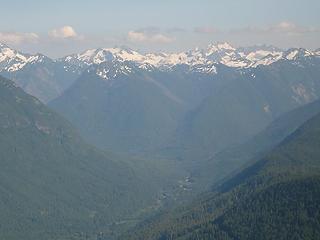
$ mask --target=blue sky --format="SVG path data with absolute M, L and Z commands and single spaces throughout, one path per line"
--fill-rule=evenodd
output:
M 291 47 L 305 47 L 313 49 L 320 47 L 320 0 L 314 0 L 223 0 L 157 0 L 119 0 L 115 1 L 101 0 L 82 1 L 78 0 L 57 0 L 53 1 L 37 0 L 20 1 L 16 0 L 0 0 L 1 12 L 1 18 L 6 20 L 0 22 L 0 41 L 4 42 L 24 51 L 35 52 L 42 52 L 52 57 L 56 57 L 94 47 L 112 47 L 116 45 L 125 45 L 143 51 L 179 51 L 198 46 L 202 47 L 211 42 L 222 41 L 227 41 L 235 45 L 272 44 L 284 48 Z

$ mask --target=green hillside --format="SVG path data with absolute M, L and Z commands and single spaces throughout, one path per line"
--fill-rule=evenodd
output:
M 289 136 L 277 147 L 265 156 L 238 174 L 216 187 L 209 193 L 205 194 L 192 204 L 174 211 L 163 214 L 145 223 L 122 239 L 230 239 L 234 240 L 251 239 L 320 239 L 320 173 L 320 115 L 318 114 Z
M 8 240 L 23 239 L 88 239 L 96 239 L 97 235 L 111 237 L 113 228 L 119 223 L 125 224 L 134 220 L 155 204 L 159 189 L 169 182 L 170 171 L 166 173 L 160 169 L 168 171 L 167 167 L 155 166 L 139 161 L 129 164 L 127 159 L 118 157 L 112 154 L 102 152 L 85 143 L 69 123 L 48 108 L 35 98 L 25 93 L 8 80 L 0 77 L 0 162 L 1 166 L 0 175 L 0 238 Z

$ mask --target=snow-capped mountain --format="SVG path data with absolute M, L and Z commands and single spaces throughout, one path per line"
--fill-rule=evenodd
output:
M 59 62 L 41 54 L 26 54 L 13 49 L 4 44 L 0 44 L 0 74 L 7 78 L 11 79 L 28 93 L 38 98 L 44 102 L 47 102 L 56 97 L 72 84 L 75 79 L 79 76 L 80 72 L 70 72 L 66 71 L 67 65 L 64 65 Z
M 316 56 L 317 54 L 308 50 L 301 48 L 294 48 L 290 49 L 285 52 L 284 51 L 283 58 L 292 61 L 305 58 L 308 57 Z
M 177 53 L 154 53 L 142 54 L 136 51 L 131 50 L 127 48 L 108 48 L 94 49 L 88 50 L 82 53 L 68 56 L 60 60 L 61 61 L 68 63 L 71 65 L 76 65 L 80 67 L 88 66 L 108 61 L 114 61 L 114 60 L 122 62 L 127 61 L 134 62 L 142 68 L 147 68 L 145 67 L 151 66 L 162 69 L 168 69 L 173 66 L 183 64 L 193 66 L 210 64 L 214 63 L 218 63 L 220 59 L 213 58 L 213 54 L 216 52 L 220 52 L 222 49 L 226 49 L 231 50 L 225 45 L 219 44 L 217 46 L 211 45 L 206 50 L 202 50 L 196 49 L 190 51 Z
M 143 54 L 127 48 L 109 48 L 91 49 L 79 54 L 70 55 L 64 58 L 59 60 L 60 61 L 68 64 L 70 68 L 76 66 L 81 68 L 110 61 L 118 61 L 123 62 L 127 61 L 134 62 L 142 68 L 155 67 L 161 69 L 169 69 L 177 65 L 189 65 L 191 70 L 192 69 L 202 70 L 198 67 L 203 66 L 203 72 L 208 71 L 208 65 L 217 64 L 222 64 L 234 68 L 247 68 L 256 67 L 260 65 L 269 65 L 282 59 L 293 60 L 295 59 L 295 54 L 302 51 L 303 53 L 299 54 L 300 57 L 315 56 L 320 54 L 318 53 L 303 49 L 294 49 L 294 53 L 292 49 L 286 51 L 272 46 L 264 46 L 266 45 L 243 48 L 236 48 L 227 43 L 219 43 L 215 44 L 211 44 L 207 47 L 203 49 L 198 48 L 184 52 L 174 53 L 151 53 Z M 209 72 L 214 72 L 211 67 Z
M 14 72 L 20 70 L 26 66 L 28 64 L 33 64 L 37 62 L 41 62 L 44 60 L 45 56 L 40 54 L 33 55 L 29 54 L 25 54 L 17 51 L 5 45 L 0 43 L 0 72 L 3 71 Z
M 118 61 L 121 62 L 133 62 L 140 66 L 140 68 L 146 68 L 149 66 L 160 68 L 171 67 L 175 65 L 182 64 L 192 65 L 202 64 L 206 62 L 204 58 L 200 56 L 200 58 L 194 54 L 188 52 L 176 53 L 154 53 L 142 54 L 136 51 L 126 48 L 101 48 L 97 49 L 91 49 L 79 54 L 71 55 L 59 60 L 61 61 L 70 64 L 70 66 L 75 65 L 81 67 L 96 65 L 106 62 Z
M 141 68 L 145 69 L 152 68 L 158 68 L 167 70 L 177 65 L 187 65 L 193 70 L 213 73 L 212 64 L 222 64 L 234 68 L 254 68 L 260 65 L 269 65 L 282 59 L 291 60 L 296 60 L 301 57 L 320 56 L 320 49 L 313 52 L 302 48 L 296 49 L 282 50 L 276 47 L 263 45 L 259 46 L 237 48 L 227 43 L 218 43 L 209 45 L 204 49 L 196 48 L 185 52 L 171 53 L 150 53 L 144 54 L 126 47 L 90 49 L 78 54 L 69 55 L 63 58 L 53 61 L 58 64 L 63 64 L 65 71 L 79 74 L 90 65 L 98 65 L 105 62 L 133 62 Z M 26 65 L 42 62 L 46 57 L 40 54 L 33 55 L 22 53 L 10 48 L 4 44 L 0 44 L 0 71 L 11 72 L 17 71 L 23 69 Z

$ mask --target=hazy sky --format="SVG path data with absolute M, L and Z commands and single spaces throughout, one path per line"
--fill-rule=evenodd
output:
M 88 48 L 109 47 L 124 45 L 142 51 L 179 51 L 198 46 L 202 47 L 212 42 L 221 41 L 227 41 L 237 46 L 244 46 L 258 44 L 272 44 L 283 48 L 294 47 L 304 47 L 312 49 L 320 48 L 320 0 L 191 0 L 103 0 L 63 0 L 0 0 L 1 11 L 0 32 L 0 41 L 27 52 L 41 52 L 52 57 L 59 57 L 74 52 L 82 51 Z

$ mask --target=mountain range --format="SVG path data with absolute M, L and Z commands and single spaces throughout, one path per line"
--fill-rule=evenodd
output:
M 312 51 L 301 48 L 294 48 L 283 50 L 272 46 L 234 47 L 227 43 L 216 43 L 202 49 L 196 49 L 179 53 L 151 53 L 143 54 L 125 47 L 93 49 L 54 60 L 40 54 L 24 54 L 3 44 L 0 47 L 0 74 L 9 78 L 28 93 L 38 98 L 66 118 L 77 128 L 85 140 L 101 149 L 158 161 L 164 159 L 182 162 L 184 166 L 189 166 L 187 171 L 228 149 L 243 143 L 262 131 L 273 121 L 285 113 L 318 99 L 320 93 L 319 72 L 320 59 L 318 50 Z
M 320 92 L 319 71 L 320 57 L 304 49 L 293 49 L 281 53 L 281 59 L 270 64 L 253 67 L 230 67 L 213 60 L 195 64 L 191 61 L 187 63 L 153 65 L 145 61 L 138 53 L 117 49 L 107 61 L 108 50 L 93 50 L 73 57 L 67 57 L 68 61 L 81 67 L 86 66 L 86 71 L 66 90 L 58 97 L 47 104 L 71 121 L 88 141 L 103 149 L 109 149 L 134 155 L 191 160 L 207 158 L 231 145 L 239 144 L 261 131 L 274 120 L 282 114 L 317 99 Z M 236 52 L 227 43 L 203 52 L 223 53 Z M 193 53 L 192 59 L 198 54 Z M 270 57 L 270 52 L 266 57 Z
M 14 81 L 27 92 L 37 97 L 65 117 L 78 128 L 83 137 L 92 144 L 104 150 L 109 150 L 146 158 L 183 160 L 185 164 L 193 166 L 212 157 L 230 146 L 243 143 L 262 130 L 281 115 L 295 108 L 316 100 L 319 95 L 319 51 L 310 51 L 302 48 L 285 50 L 270 46 L 259 46 L 243 48 L 236 48 L 227 43 L 210 44 L 206 49 L 196 49 L 181 53 L 144 54 L 125 48 L 107 48 L 95 49 L 53 60 L 40 54 L 34 55 L 22 54 L 4 45 L 1 46 L 1 73 Z
M 156 68 L 169 71 L 173 67 L 179 65 L 187 65 L 190 71 L 198 72 L 215 73 L 215 64 L 222 64 L 234 68 L 255 68 L 261 65 L 269 65 L 275 62 L 286 59 L 291 60 L 315 56 L 319 56 L 319 50 L 311 51 L 304 49 L 296 49 L 282 50 L 278 48 L 264 45 L 244 48 L 236 48 L 227 43 L 219 43 L 215 44 L 210 44 L 207 48 L 203 49 L 198 48 L 184 52 L 174 53 L 153 53 L 143 54 L 125 47 L 119 48 L 107 48 L 91 49 L 82 53 L 70 55 L 59 59 L 52 59 L 42 54 L 26 54 L 13 49 L 4 44 L 0 44 L 0 73 L 18 83 L 27 92 L 37 97 L 45 103 L 57 97 L 75 81 L 89 66 L 96 65 L 105 62 L 133 62 L 142 69 L 152 69 Z M 97 70 L 97 74 L 106 79 L 114 77 L 114 74 L 110 76 L 103 71 Z M 118 69 L 118 74 L 128 72 L 128 69 Z
M 320 51 L 295 48 L 284 50 L 272 46 L 234 47 L 227 43 L 219 43 L 179 53 L 142 53 L 125 47 L 92 49 L 58 59 L 52 59 L 42 54 L 25 54 L 0 43 L 0 76 L 0 115 L 0 158 L 2 166 L 0 173 L 0 219 L 0 237 L 7 239 L 115 239 L 126 230 L 130 230 L 128 235 L 124 234 L 121 239 L 254 239 L 258 236 L 262 239 L 317 239 L 318 212 L 315 206 L 318 202 L 318 127 L 320 108 Z M 247 224 L 254 224 L 254 219 L 259 219 L 264 225 L 256 224 L 253 230 Z M 286 224 L 293 226 L 292 231 L 282 231 Z M 284 211 L 284 216 L 275 216 L 275 211 Z M 266 238 L 268 229 L 272 229 L 270 238 Z M 294 188 L 298 194 L 289 191 Z

